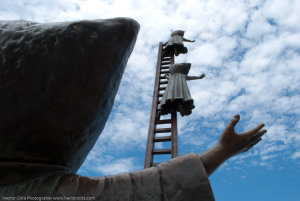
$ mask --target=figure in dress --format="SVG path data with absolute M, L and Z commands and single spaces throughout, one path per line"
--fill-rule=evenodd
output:
M 205 73 L 199 76 L 188 76 L 188 73 L 191 67 L 191 63 L 179 63 L 170 65 L 170 74 L 167 74 L 166 77 L 168 79 L 168 83 L 160 104 L 159 109 L 158 115 L 163 115 L 168 114 L 175 110 L 180 112 L 181 116 L 189 115 L 192 113 L 192 109 L 195 108 L 194 103 L 187 85 L 187 80 L 192 80 L 201 79 L 205 77 Z
M 174 54 L 177 56 L 180 54 L 186 54 L 188 51 L 186 47 L 184 46 L 183 42 L 195 42 L 195 40 L 189 40 L 184 38 L 184 31 L 180 30 L 175 30 L 177 31 L 172 32 L 171 36 L 172 38 L 163 45 L 166 45 L 164 49 L 163 50 L 163 54 L 165 55 L 169 55 Z

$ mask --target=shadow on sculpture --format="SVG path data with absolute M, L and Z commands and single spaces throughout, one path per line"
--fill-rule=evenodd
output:
M 82 196 L 82 199 L 108 200 L 113 201 L 120 200 L 182 200 L 188 201 L 203 200 L 215 200 L 207 177 L 227 159 L 239 153 L 247 151 L 260 141 L 266 130 L 262 130 L 263 123 L 251 130 L 240 134 L 235 133 L 234 128 L 239 120 L 239 115 L 235 115 L 224 130 L 216 146 L 201 154 L 190 154 L 173 159 L 156 167 L 125 174 L 102 177 L 85 177 L 75 174 L 99 136 L 110 113 L 114 100 L 125 66 L 134 46 L 139 28 L 138 23 L 131 19 L 125 18 L 114 18 L 116 19 L 43 24 L 25 21 L 0 21 L 0 109 L 1 113 L 0 120 L 0 195 L 2 199 L 17 196 L 29 196 L 28 200 L 35 196 L 70 196 Z

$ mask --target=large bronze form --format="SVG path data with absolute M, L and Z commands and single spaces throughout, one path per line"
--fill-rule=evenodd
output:
M 0 109 L 1 113 L 0 120 L 0 160 L 5 161 L 61 165 L 70 169 L 70 171 L 76 172 L 93 146 L 101 132 L 110 113 L 119 84 L 127 62 L 135 43 L 139 26 L 134 20 L 119 18 L 107 20 L 83 21 L 45 24 L 23 21 L 0 22 Z
M 247 151 L 259 141 L 266 130 L 261 130 L 264 125 L 260 124 L 256 128 L 241 134 L 236 134 L 233 129 L 239 120 L 239 115 L 234 116 L 222 134 L 220 139 L 216 146 L 201 154 L 190 154 L 176 158 L 152 168 L 148 168 L 140 171 L 118 175 L 102 177 L 81 177 L 76 172 L 95 143 L 101 132 L 110 113 L 119 84 L 127 62 L 135 43 L 139 28 L 138 22 L 124 17 L 112 19 L 43 24 L 25 21 L 0 21 L 0 176 L 0 200 L 15 200 L 24 197 L 28 200 L 54 200 L 60 197 L 64 200 L 85 200 L 124 201 L 141 200 L 145 201 L 182 200 L 188 201 L 203 200 L 214 200 L 208 177 L 217 167 L 227 159 L 236 154 Z

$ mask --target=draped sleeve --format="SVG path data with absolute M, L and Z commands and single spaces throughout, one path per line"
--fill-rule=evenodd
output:
M 65 197 L 65 199 L 72 197 L 76 197 L 84 200 L 115 201 L 197 201 L 213 201 L 214 197 L 206 171 L 198 155 L 194 154 L 188 154 L 183 156 L 173 159 L 158 166 L 130 173 L 101 177 L 85 177 L 69 173 L 59 172 L 43 176 L 16 184 L 7 186 L 10 191 L 5 191 L 5 186 L 0 186 L 0 194 L 3 196 L 36 196 L 59 197 Z

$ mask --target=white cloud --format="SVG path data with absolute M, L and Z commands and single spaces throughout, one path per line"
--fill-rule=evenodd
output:
M 254 12 L 251 18 L 251 20 L 247 28 L 246 37 L 256 40 L 262 38 L 260 37 L 265 36 L 275 32 L 276 31 L 276 27 L 271 25 L 268 21 L 268 20 L 263 14 L 263 13 L 258 10 Z
M 198 61 L 193 64 L 202 65 L 212 66 L 216 67 L 221 65 L 221 58 L 218 51 L 217 47 L 215 45 L 207 43 L 208 44 L 203 44 L 195 49 L 191 54 L 191 61 Z
M 296 25 L 298 24 L 300 17 L 299 11 L 300 7 L 300 2 L 296 0 L 289 0 L 285 1 L 277 0 L 268 0 L 270 1 L 266 1 L 265 5 L 263 6 L 262 11 L 269 19 L 273 19 L 276 23 L 278 23 L 280 29 L 286 30 L 299 31 L 299 26 Z
M 98 167 L 98 171 L 106 175 L 109 175 L 123 173 L 129 172 L 135 169 L 136 168 L 134 164 L 134 159 L 132 158 L 126 158 L 124 159 L 120 159 L 112 161 L 106 164 L 102 164 L 102 165 Z
M 262 122 L 266 124 L 268 132 L 260 143 L 248 155 L 242 155 L 231 161 L 232 163 L 243 164 L 251 157 L 257 157 L 247 164 L 271 167 L 273 160 L 281 160 L 282 155 L 291 160 L 299 159 L 300 139 L 299 132 L 300 124 L 300 98 L 299 94 L 300 90 L 300 36 L 299 31 L 300 11 L 300 0 L 271 0 L 265 1 L 255 0 L 251 1 L 229 0 L 222 1 L 214 0 L 193 0 L 179 1 L 143 0 L 139 1 L 133 0 L 55 0 L 51 1 L 21 0 L 10 1 L 2 0 L 0 4 L 0 19 L 25 19 L 43 22 L 103 18 L 125 16 L 134 18 L 142 25 L 135 48 L 131 56 L 118 93 L 113 110 L 104 130 L 94 148 L 90 153 L 84 164 L 84 169 L 96 169 L 101 174 L 117 173 L 117 168 L 121 171 L 128 171 L 141 166 L 136 164 L 138 160 L 130 156 L 120 155 L 120 150 L 123 154 L 128 151 L 145 152 L 152 97 L 158 42 L 167 40 L 172 30 L 177 29 L 186 30 L 186 38 L 195 39 L 196 43 L 186 43 L 190 53 L 175 58 L 177 62 L 192 62 L 191 75 L 207 74 L 205 79 L 188 82 L 196 107 L 190 117 L 179 118 L 179 132 L 182 142 L 179 146 L 190 147 L 182 152 L 193 150 L 199 150 L 215 144 L 221 131 L 234 114 L 241 113 L 240 131 L 247 130 Z M 100 164 L 101 168 L 97 168 L 91 164 Z

